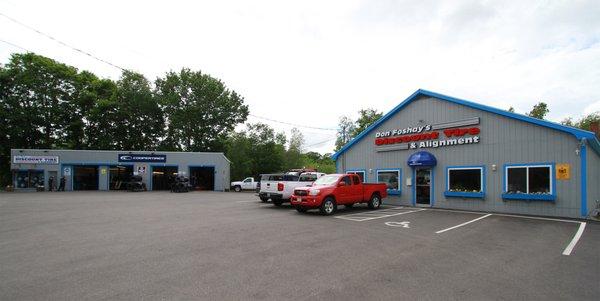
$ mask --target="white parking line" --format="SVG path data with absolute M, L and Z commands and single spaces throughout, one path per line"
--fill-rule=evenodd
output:
M 569 244 L 565 249 L 562 254 L 563 255 L 569 256 L 581 237 L 584 231 L 586 226 L 586 222 L 580 222 L 580 225 L 575 235 Z
M 408 211 L 393 213 L 370 217 L 372 216 L 366 216 L 368 217 L 361 216 L 361 213 L 336 216 L 335 217 L 335 218 L 361 222 L 363 221 L 367 221 L 377 219 L 390 217 L 400 215 L 417 212 L 426 210 L 428 209 L 419 209 L 417 210 Z M 380 213 L 386 213 L 390 211 L 385 210 L 387 211 L 380 211 Z M 389 210 L 393 210 L 395 209 L 391 209 Z
M 461 227 L 466 225 L 477 221 L 485 218 L 492 215 L 493 214 L 488 214 L 483 216 L 482 216 L 472 220 L 455 226 L 441 230 L 436 232 L 436 234 L 438 234 L 451 230 Z

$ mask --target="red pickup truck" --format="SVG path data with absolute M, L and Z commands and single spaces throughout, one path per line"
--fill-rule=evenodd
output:
M 330 215 L 336 212 L 338 205 L 343 205 L 347 207 L 351 207 L 357 203 L 368 203 L 369 208 L 376 209 L 380 207 L 383 198 L 387 198 L 387 185 L 383 183 L 378 184 L 374 183 L 362 183 L 360 177 L 355 174 L 331 174 L 323 176 L 315 181 L 311 187 L 299 187 L 295 189 L 290 201 L 297 211 L 303 213 L 310 209 L 319 209 L 323 215 Z

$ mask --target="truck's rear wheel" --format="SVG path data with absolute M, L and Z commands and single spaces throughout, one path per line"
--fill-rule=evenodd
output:
M 283 202 L 282 200 L 274 200 L 276 199 L 272 200 L 273 204 L 276 206 L 281 206 Z
M 267 197 L 261 196 L 259 197 L 262 202 L 266 202 L 270 199 Z
M 368 203 L 368 207 L 371 209 L 376 209 L 380 207 L 381 205 L 381 199 L 379 195 L 377 194 L 373 194 L 371 197 L 371 198 Z
M 337 206 L 334 199 L 330 197 L 327 197 L 323 202 L 320 207 L 320 212 L 324 215 L 331 215 L 336 211 L 337 207 Z
M 234 189 L 235 192 L 241 192 L 241 190 L 242 190 L 240 186 L 235 186 Z

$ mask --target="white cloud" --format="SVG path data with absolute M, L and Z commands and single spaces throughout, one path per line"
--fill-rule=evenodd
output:
M 386 112 L 417 89 L 422 88 L 503 108 L 513 107 L 520 112 L 527 112 L 538 101 L 548 102 L 550 109 L 550 119 L 559 120 L 567 116 L 578 116 L 597 105 L 600 94 L 597 85 L 600 80 L 600 6 L 594 1 L 433 1 L 198 1 L 0 1 L 0 11 L 30 25 L 119 65 L 142 72 L 151 79 L 184 66 L 201 70 L 220 78 L 245 97 L 253 114 L 318 127 L 335 127 L 340 115 L 355 116 L 360 108 L 371 107 Z M 118 78 L 119 71 L 74 52 L 0 17 L 0 38 L 58 60 L 109 77 Z M 309 133 L 305 131 L 307 145 L 323 141 L 330 132 Z M 19 50 L 0 42 L 0 62 L 7 62 L 10 53 Z M 311 148 L 323 152 L 333 149 L 333 141 Z M 289 131 L 289 127 L 273 123 L 276 128 Z

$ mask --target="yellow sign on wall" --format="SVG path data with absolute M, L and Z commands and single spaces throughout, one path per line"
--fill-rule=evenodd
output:
M 569 180 L 570 178 L 570 164 L 557 164 L 556 167 L 556 179 L 561 180 Z
M 107 169 L 103 168 L 101 170 L 101 174 L 104 175 L 107 173 Z

